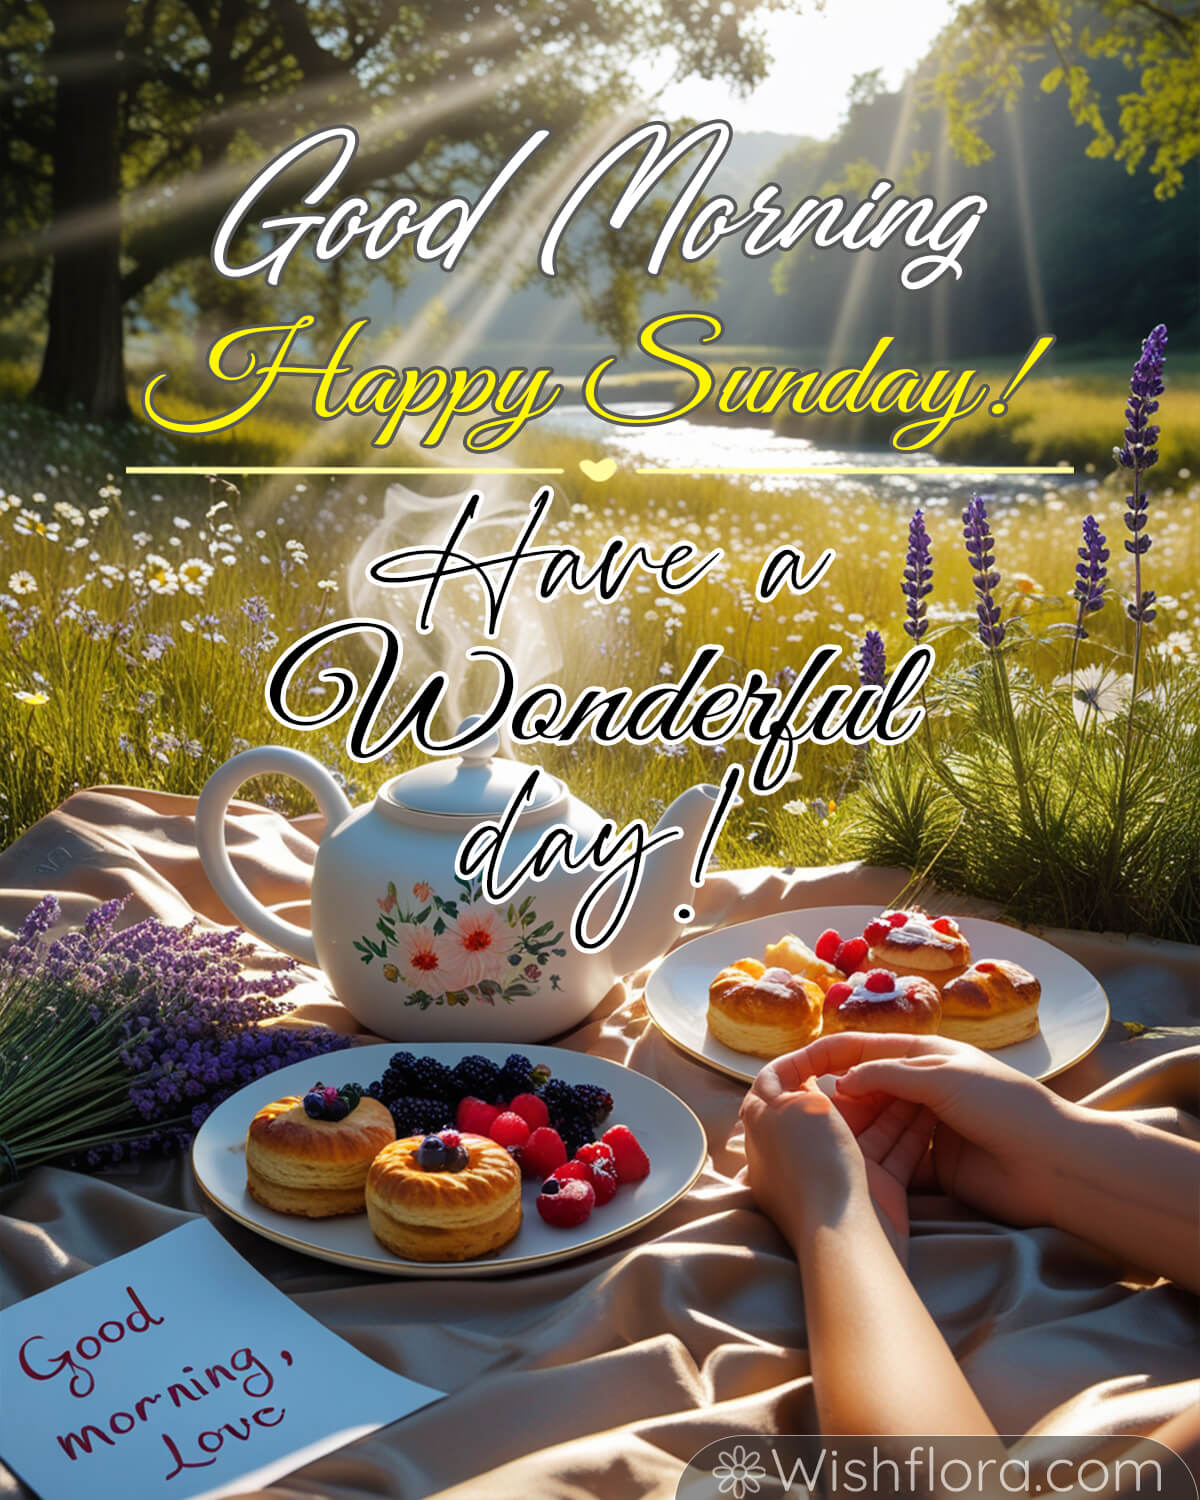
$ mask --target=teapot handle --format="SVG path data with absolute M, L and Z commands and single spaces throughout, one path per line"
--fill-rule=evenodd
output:
M 215 892 L 236 919 L 248 931 L 308 965 L 319 966 L 312 933 L 276 916 L 252 895 L 232 865 L 225 840 L 225 817 L 228 805 L 245 780 L 264 774 L 285 774 L 300 782 L 314 795 L 330 830 L 346 819 L 353 809 L 332 775 L 312 757 L 295 749 L 267 746 L 238 753 L 211 775 L 199 798 L 196 809 L 196 840 L 201 862 Z

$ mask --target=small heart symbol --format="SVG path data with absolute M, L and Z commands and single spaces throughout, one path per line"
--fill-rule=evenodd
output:
M 617 469 L 617 463 L 613 458 L 609 457 L 599 461 L 584 459 L 579 461 L 579 467 L 584 476 L 597 483 L 606 481 L 614 475 Z

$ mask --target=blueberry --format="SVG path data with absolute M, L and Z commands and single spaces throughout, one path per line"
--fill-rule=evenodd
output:
M 304 1096 L 303 1105 L 305 1112 L 310 1118 L 319 1119 L 323 1117 L 325 1106 L 323 1096 L 312 1090 Z
M 424 1138 L 417 1150 L 416 1157 L 417 1165 L 424 1170 L 443 1170 L 447 1165 L 447 1151 L 442 1141 L 435 1135 L 429 1135 Z
M 455 1172 L 465 1169 L 469 1164 L 469 1151 L 460 1144 L 447 1154 L 446 1166 L 448 1170 Z

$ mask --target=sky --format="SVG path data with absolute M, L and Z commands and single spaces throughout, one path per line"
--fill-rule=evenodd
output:
M 726 84 L 692 80 L 669 87 L 663 98 L 666 113 L 686 113 L 699 118 L 725 118 L 739 131 L 767 131 L 824 138 L 833 135 L 844 113 L 847 94 L 855 76 L 881 67 L 885 84 L 894 89 L 923 54 L 953 13 L 954 0 L 827 0 L 825 10 L 816 10 L 811 1 L 804 14 L 768 14 L 763 23 L 775 61 L 770 75 L 747 99 L 732 97 Z

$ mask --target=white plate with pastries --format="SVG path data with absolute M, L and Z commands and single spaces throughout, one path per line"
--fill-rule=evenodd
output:
M 701 1122 L 681 1100 L 653 1080 L 609 1060 L 557 1047 L 522 1048 L 533 1063 L 548 1063 L 553 1077 L 570 1084 L 591 1083 L 608 1090 L 614 1101 L 610 1119 L 597 1131 L 597 1137 L 614 1124 L 627 1124 L 650 1158 L 650 1174 L 641 1181 L 623 1183 L 609 1202 L 596 1205 L 586 1222 L 572 1229 L 545 1224 L 535 1207 L 540 1183 L 528 1180 L 520 1185 L 521 1224 L 514 1237 L 499 1249 L 469 1260 L 420 1261 L 394 1254 L 375 1239 L 366 1212 L 342 1213 L 335 1217 L 311 1218 L 267 1208 L 247 1191 L 247 1129 L 260 1110 L 289 1096 L 303 1096 L 319 1080 L 331 1087 L 380 1078 L 398 1046 L 388 1044 L 351 1047 L 283 1068 L 244 1087 L 219 1106 L 203 1124 L 193 1144 L 193 1168 L 200 1187 L 213 1202 L 234 1219 L 268 1239 L 323 1260 L 383 1275 L 422 1277 L 479 1277 L 516 1273 L 574 1257 L 621 1238 L 661 1214 L 687 1192 L 702 1171 L 708 1147 Z M 500 1065 L 513 1048 L 506 1044 L 423 1044 L 410 1050 L 452 1066 L 467 1055 L 480 1055 Z M 365 1101 L 385 1118 L 390 1118 L 374 1100 Z
M 747 958 L 760 971 L 769 949 L 772 964 L 779 963 L 784 938 L 798 938 L 796 950 L 812 958 L 820 936 L 831 929 L 850 939 L 884 916 L 876 906 L 801 908 L 708 932 L 679 946 L 652 972 L 644 997 L 653 1022 L 672 1042 L 697 1059 L 733 1077 L 753 1081 L 768 1057 L 734 1048 L 717 1039 L 709 1027 L 710 986 L 719 973 Z M 998 1059 L 1035 1079 L 1049 1079 L 1087 1056 L 1101 1040 L 1110 1022 L 1109 1002 L 1101 984 L 1083 965 L 1055 946 L 1018 928 L 980 918 L 956 917 L 946 924 L 950 941 L 966 940 L 972 965 L 984 963 L 985 973 L 1012 976 L 1023 970 L 1040 982 L 1040 996 L 1022 1031 L 1033 1033 L 1008 1045 L 988 1047 Z M 807 979 L 819 986 L 810 1005 L 820 1006 L 832 983 L 850 984 L 846 975 L 819 959 Z M 860 979 L 851 1001 L 877 998 L 864 993 L 861 975 L 875 967 L 869 958 L 856 968 Z M 968 984 L 979 976 L 970 968 L 953 993 L 969 996 Z M 937 1023 L 943 1035 L 954 1033 L 954 1022 Z M 888 961 L 894 973 L 918 966 Z M 970 1040 L 971 1025 L 955 1033 Z M 798 1040 L 779 1049 L 784 1052 L 804 1043 Z M 882 1025 L 873 1029 L 909 1029 Z

